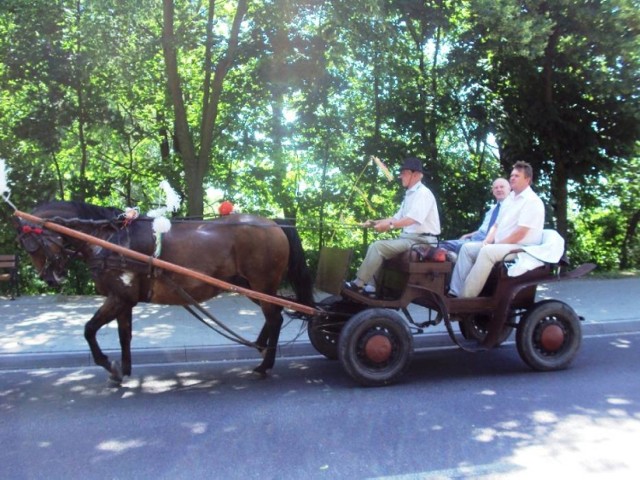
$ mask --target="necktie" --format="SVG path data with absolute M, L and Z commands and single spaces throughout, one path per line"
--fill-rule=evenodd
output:
M 487 231 L 491 229 L 495 222 L 498 216 L 500 209 L 500 203 L 498 203 L 494 209 L 491 216 Z

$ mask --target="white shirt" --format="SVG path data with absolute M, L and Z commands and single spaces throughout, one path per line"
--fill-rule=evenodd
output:
M 428 234 L 439 235 L 441 232 L 439 216 L 436 201 L 433 194 L 421 181 L 406 191 L 404 199 L 400 208 L 393 218 L 397 220 L 408 217 L 418 222 L 403 228 L 403 233 L 418 234 Z
M 502 240 L 510 235 L 518 227 L 527 227 L 529 230 L 523 239 L 518 243 L 522 245 L 533 245 L 541 242 L 545 218 L 545 210 L 543 202 L 531 188 L 530 186 L 517 195 L 512 191 L 502 204 L 500 213 L 496 222 L 497 226 L 495 241 L 497 243 L 502 243 Z
M 489 224 L 494 211 L 498 205 L 501 205 L 502 201 L 493 204 L 486 213 L 483 219 L 482 223 L 475 234 L 470 237 L 471 241 L 481 241 L 485 239 L 488 233 L 489 229 Z

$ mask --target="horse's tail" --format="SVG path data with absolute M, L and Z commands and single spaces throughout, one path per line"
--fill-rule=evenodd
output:
M 307 263 L 301 240 L 293 222 L 279 218 L 276 223 L 281 226 L 289 242 L 289 261 L 287 279 L 293 288 L 298 302 L 305 305 L 314 306 L 315 302 L 313 295 L 313 281 L 311 273 Z

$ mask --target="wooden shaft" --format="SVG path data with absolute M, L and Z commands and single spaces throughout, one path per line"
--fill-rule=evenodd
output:
M 91 243 L 113 251 L 127 257 L 144 262 L 169 271 L 190 277 L 225 290 L 241 294 L 250 298 L 274 304 L 310 315 L 315 315 L 321 312 L 311 307 L 277 297 L 258 292 L 229 283 L 190 269 L 144 254 L 58 224 L 21 211 L 15 210 L 14 215 L 47 228 L 53 231 Z

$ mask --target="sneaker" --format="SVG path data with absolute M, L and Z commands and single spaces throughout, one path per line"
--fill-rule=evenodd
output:
M 367 294 L 373 294 L 377 291 L 376 290 L 375 286 L 368 284 L 366 284 L 362 289 L 363 292 Z
M 352 280 L 354 281 L 345 281 L 343 287 L 346 289 L 357 292 L 358 293 L 362 293 L 363 289 L 363 286 L 359 284 L 360 283 L 356 280 Z

